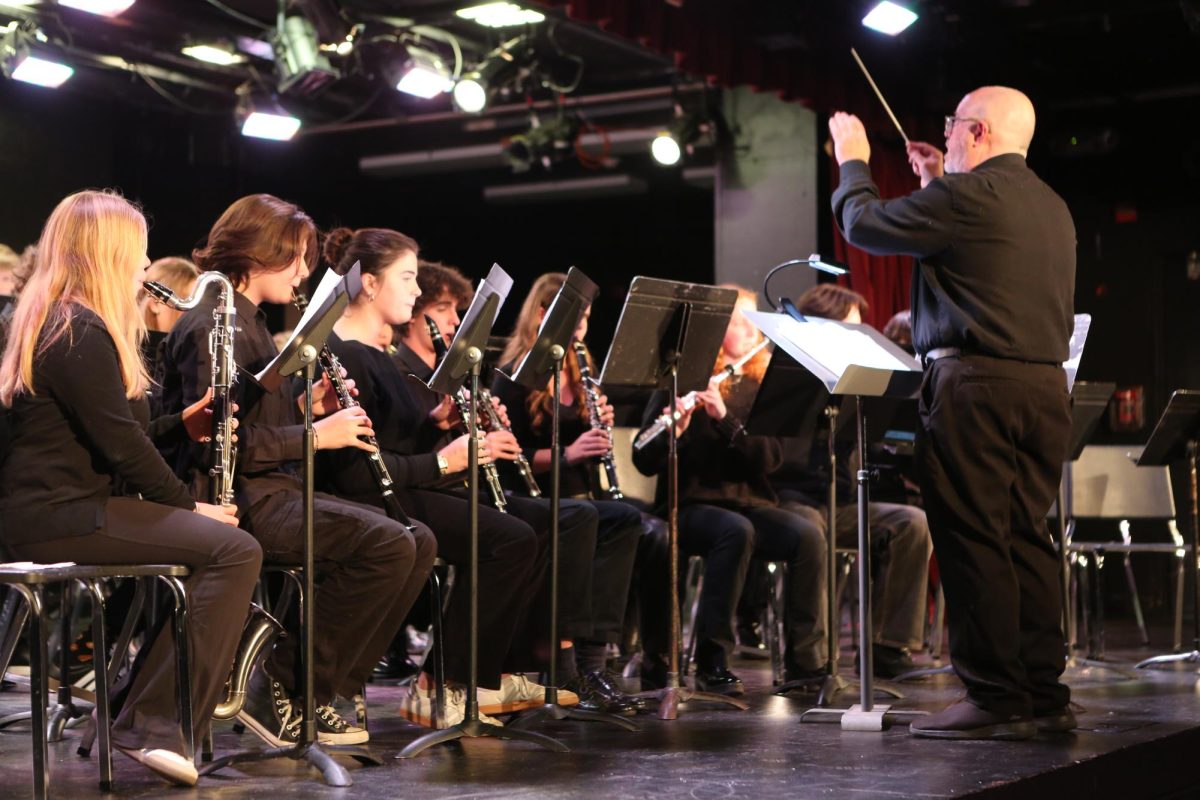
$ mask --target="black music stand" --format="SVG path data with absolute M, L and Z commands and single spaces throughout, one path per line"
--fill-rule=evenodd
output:
M 636 724 L 613 714 L 561 706 L 558 702 L 557 674 L 559 522 L 560 498 L 560 395 L 562 362 L 584 311 L 593 303 L 599 288 L 581 271 L 571 266 L 564 283 L 547 309 L 531 349 L 515 368 L 510 380 L 537 391 L 546 385 L 547 375 L 551 376 L 553 398 L 551 422 L 551 535 L 549 563 L 550 597 L 550 619 L 549 638 L 551 649 L 544 704 L 520 716 L 513 726 L 523 726 L 542 719 L 563 720 L 567 719 L 604 722 L 633 731 L 641 730 Z
M 922 374 L 915 359 L 871 327 L 821 319 L 798 320 L 787 314 L 748 312 L 747 317 L 769 338 L 822 381 L 830 394 L 853 398 L 856 417 L 856 441 L 859 463 L 857 474 L 858 553 L 860 702 L 848 709 L 813 708 L 803 714 L 800 721 L 839 721 L 844 730 L 881 731 L 891 722 L 920 715 L 926 712 L 891 710 L 889 705 L 875 706 L 872 646 L 869 499 L 870 471 L 866 456 L 867 428 L 864 398 L 912 398 L 919 388 Z
M 470 597 L 470 635 L 469 668 L 464 718 L 459 724 L 420 736 L 400 751 L 396 758 L 410 758 L 437 744 L 468 738 L 490 737 L 500 739 L 526 741 L 564 753 L 569 749 L 556 740 L 541 734 L 488 724 L 479 719 L 477 664 L 478 654 L 478 543 L 479 473 L 477 437 L 477 401 L 482 360 L 488 337 L 500 308 L 512 286 L 512 278 L 498 265 L 493 265 L 487 277 L 482 281 L 444 357 L 428 381 L 428 389 L 446 396 L 459 390 L 468 376 L 470 381 L 469 413 L 466 422 L 472 445 L 469 449 L 468 492 L 470 531 L 469 589 Z
M 601 384 L 670 389 L 672 409 L 680 391 L 702 390 L 708 383 L 737 295 L 737 290 L 641 277 L 633 278 L 601 376 Z M 675 425 L 668 425 L 669 438 L 667 467 L 670 577 L 670 648 L 667 687 L 638 695 L 658 699 L 660 719 L 676 719 L 679 704 L 693 700 L 725 703 L 746 711 L 749 707 L 745 702 L 732 697 L 689 689 L 680 681 L 681 632 L 678 591 L 679 550 L 678 539 L 678 457 Z
M 844 424 L 843 412 L 850 398 L 835 399 L 822 381 L 779 347 L 774 352 L 747 421 L 747 429 L 751 434 L 798 438 L 807 454 L 823 416 L 828 422 L 828 458 L 830 481 L 827 497 L 827 573 L 826 582 L 827 604 L 827 658 L 825 675 L 821 677 L 788 681 L 776 686 L 773 691 L 780 695 L 799 690 L 809 691 L 819 683 L 816 706 L 825 708 L 839 692 L 855 686 L 858 682 L 844 680 L 838 673 L 840 616 L 837 592 L 837 446 L 851 428 Z M 868 418 L 879 431 L 885 430 L 894 409 L 884 408 L 881 403 L 894 403 L 890 398 L 881 398 L 880 408 L 869 408 Z M 874 690 L 902 699 L 903 695 L 892 687 L 877 684 Z
M 1194 629 L 1193 648 L 1188 652 L 1153 657 L 1137 663 L 1134 668 L 1143 668 L 1171 663 L 1195 664 L 1200 662 L 1200 585 L 1197 581 L 1200 577 L 1200 505 L 1197 474 L 1200 464 L 1200 390 L 1178 390 L 1173 393 L 1148 442 L 1137 462 L 1138 466 L 1164 466 L 1181 457 L 1187 458 L 1192 535 L 1192 552 L 1189 559 L 1193 584 L 1193 621 Z
M 303 657 L 303 679 L 304 719 L 298 743 L 291 746 L 235 753 L 215 760 L 203 767 L 199 773 L 207 775 L 234 763 L 266 760 L 279 757 L 305 760 L 320 771 L 327 785 L 342 787 L 352 785 L 352 780 L 344 768 L 332 758 L 331 754 L 349 755 L 364 764 L 383 764 L 380 759 L 363 746 L 323 745 L 317 741 L 314 686 L 314 646 L 316 627 L 315 615 L 314 514 L 314 444 L 312 398 L 318 355 L 344 309 L 361 288 L 361 268 L 357 265 L 345 276 L 323 284 L 314 297 L 310 309 L 281 351 L 254 379 L 268 391 L 278 391 L 284 377 L 302 374 L 304 382 L 304 517 L 303 598 L 301 620 L 301 641 Z

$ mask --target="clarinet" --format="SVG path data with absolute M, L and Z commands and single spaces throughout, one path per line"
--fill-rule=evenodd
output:
M 494 462 L 480 465 L 492 497 L 493 503 L 497 510 L 503 513 L 507 513 L 507 502 L 501 484 L 497 468 Z M 435 352 L 436 361 L 440 363 L 449 349 L 435 321 L 426 314 L 425 321 Z M 470 404 L 462 387 L 450 395 L 462 420 L 466 424 L 470 417 Z
M 479 388 L 479 404 L 483 410 L 488 430 L 503 431 L 512 433 L 511 427 L 504 424 L 492 402 L 492 396 L 489 389 Z M 519 453 L 516 459 L 515 465 L 526 485 L 528 494 L 534 498 L 540 497 L 542 493 L 533 474 L 532 468 L 523 452 Z
M 634 450 L 640 450 L 662 433 L 666 431 L 668 426 L 681 417 L 681 410 L 676 410 L 672 413 L 660 415 L 654 423 L 636 437 L 633 444 Z M 717 386 L 733 374 L 756 354 L 770 343 L 770 339 L 764 339 L 741 358 L 725 367 L 710 380 L 710 386 Z M 691 392 L 682 399 L 684 410 L 689 410 L 695 406 L 697 401 L 695 392 Z
M 601 420 L 598 384 L 592 377 L 586 347 L 583 342 L 576 340 L 572 345 L 578 361 L 583 397 L 588 413 L 591 428 L 605 431 L 610 437 L 609 450 L 599 459 L 606 475 L 608 487 L 607 494 L 609 500 L 623 500 L 624 496 L 619 487 L 616 467 L 611 443 L 611 428 Z
M 233 405 L 232 391 L 237 379 L 237 368 L 234 356 L 234 338 L 237 322 L 237 313 L 234 303 L 235 291 L 229 278 L 222 273 L 209 271 L 201 274 L 190 298 L 181 299 L 170 289 L 161 283 L 150 281 L 144 282 L 143 286 L 149 294 L 176 310 L 184 311 L 197 307 L 210 284 L 215 283 L 220 286 L 219 300 L 212 313 L 214 324 L 209 333 L 209 349 L 212 365 L 210 382 L 213 393 L 211 404 L 212 416 L 210 475 L 210 502 L 215 505 L 233 505 L 235 495 L 233 485 L 237 453 L 234 442 Z
M 413 522 L 404 510 L 394 492 L 394 484 L 383 458 L 376 438 L 373 434 L 358 437 L 373 447 L 373 451 L 365 453 L 374 479 L 380 491 L 385 510 L 388 516 L 411 531 L 415 529 Z M 360 404 L 353 396 L 342 375 L 342 368 L 339 360 L 326 343 L 320 352 L 318 359 L 321 368 L 329 378 L 342 409 L 356 407 Z M 293 292 L 293 303 L 302 313 L 308 304 L 308 300 L 302 292 Z

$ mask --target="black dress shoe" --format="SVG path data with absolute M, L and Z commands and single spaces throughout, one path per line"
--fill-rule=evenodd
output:
M 412 681 L 419 673 L 421 668 L 411 661 L 407 656 L 390 652 L 382 657 L 372 672 L 371 683 L 400 685 Z
M 586 684 L 605 712 L 620 715 L 632 715 L 638 712 L 641 703 L 623 692 L 610 677 L 601 671 L 590 671 L 581 675 L 582 683 Z
M 1070 705 L 1044 712 L 1035 712 L 1033 722 L 1038 732 L 1047 733 L 1067 733 L 1078 727 L 1078 721 Z
M 713 693 L 728 696 L 742 696 L 745 692 L 745 687 L 740 678 L 726 668 L 722 667 L 702 670 L 698 666 L 695 676 L 695 686 L 697 691 Z
M 779 691 L 783 686 L 788 686 L 787 692 L 816 692 L 820 690 L 828 674 L 827 670 L 823 667 L 804 669 L 793 666 L 787 666 L 784 671 L 783 682 L 775 691 Z
M 918 737 L 948 739 L 1022 740 L 1032 738 L 1038 730 L 1031 718 L 1015 714 L 1004 714 L 983 709 L 966 700 L 962 700 L 939 712 L 919 719 L 910 724 L 910 733 Z

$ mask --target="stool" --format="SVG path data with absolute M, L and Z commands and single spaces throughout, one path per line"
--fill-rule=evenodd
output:
M 185 743 L 192 753 L 190 670 L 187 641 L 186 593 L 182 581 L 189 573 L 187 567 L 176 565 L 73 565 L 52 566 L 27 563 L 0 564 L 0 584 L 11 586 L 25 600 L 25 615 L 17 614 L 3 637 L 5 662 L 0 667 L 7 669 L 7 657 L 12 655 L 6 644 L 15 637 L 13 628 L 19 628 L 28 617 L 30 632 L 30 664 L 31 710 L 29 716 L 33 725 L 34 797 L 39 799 L 47 797 L 49 787 L 48 746 L 50 727 L 54 725 L 59 733 L 68 716 L 76 716 L 68 674 L 70 636 L 66 636 L 61 644 L 61 681 L 58 704 L 53 713 L 53 724 L 47 717 L 49 679 L 46 660 L 44 589 L 49 584 L 78 582 L 88 591 L 92 608 L 92 635 L 96 654 L 96 711 L 101 748 L 100 763 L 100 788 L 106 791 L 112 787 L 109 698 L 110 672 L 105 656 L 106 650 L 102 580 L 120 577 L 161 579 L 171 590 L 175 599 L 175 628 L 178 675 L 177 697 Z M 64 591 L 64 629 L 69 630 L 69 591 Z

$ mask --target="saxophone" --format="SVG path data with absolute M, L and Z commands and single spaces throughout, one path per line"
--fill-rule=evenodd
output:
M 495 463 L 487 463 L 480 466 L 482 470 L 496 509 L 503 513 L 507 513 L 507 503 Z M 425 322 L 433 344 L 436 360 L 440 363 L 449 349 L 435 321 L 425 314 Z M 470 404 L 463 389 L 459 388 L 451 396 L 457 410 L 465 425 L 470 417 Z
M 503 423 L 492 401 L 493 397 L 487 388 L 479 388 L 479 406 L 482 410 L 489 430 L 504 431 L 512 434 L 511 427 Z M 532 468 L 523 452 L 518 454 L 515 465 L 526 485 L 527 491 L 530 497 L 537 498 L 543 495 L 535 479 Z
M 235 290 L 229 278 L 222 273 L 210 271 L 200 275 L 191 297 L 182 300 L 165 285 L 148 280 L 143 285 L 147 292 L 174 309 L 185 311 L 196 307 L 200 302 L 209 284 L 216 283 L 221 287 L 219 300 L 212 313 L 214 324 L 209 334 L 209 351 L 212 364 L 211 383 L 213 394 L 211 403 L 213 424 L 211 436 L 212 456 L 210 460 L 210 502 L 215 505 L 234 505 L 233 485 L 236 457 L 234 438 L 232 389 L 237 380 L 237 367 L 234 358 L 234 338 L 237 314 L 234 303 Z
M 372 446 L 374 451 L 366 453 L 373 477 L 381 493 L 383 503 L 388 516 L 411 531 L 415 528 L 411 519 L 404 510 L 394 492 L 394 483 L 384 461 L 376 437 L 372 435 L 359 437 Z M 321 367 L 330 380 L 342 409 L 360 405 L 353 396 L 342 375 L 343 370 L 339 360 L 326 343 L 320 352 L 318 359 Z M 308 304 L 306 296 L 300 292 L 293 292 L 293 303 L 302 313 Z
M 572 344 L 578 363 L 582 388 L 591 428 L 605 431 L 610 437 L 609 450 L 599 458 L 608 484 L 607 499 L 614 500 L 623 500 L 624 496 L 619 487 L 616 467 L 611 442 L 611 428 L 602 421 L 600 407 L 598 384 L 592 376 L 586 347 L 583 342 L 576 340 Z

